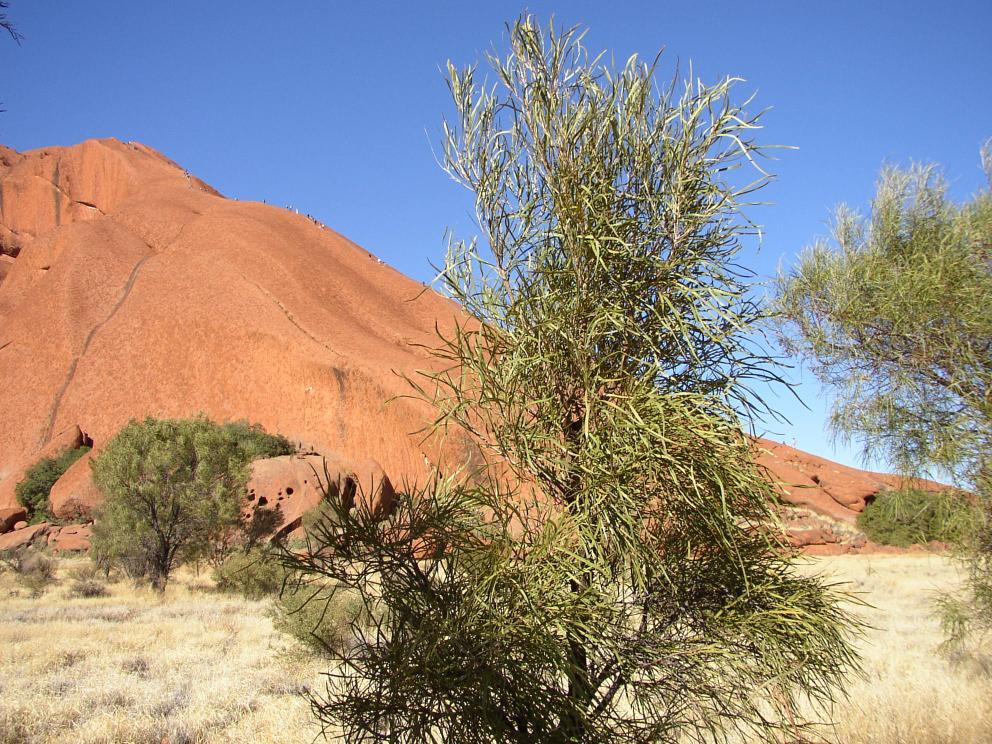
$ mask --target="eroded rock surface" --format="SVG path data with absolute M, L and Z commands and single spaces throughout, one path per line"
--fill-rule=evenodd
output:
M 0 284 L 0 378 L 18 381 L 6 389 L 0 412 L 0 507 L 15 506 L 14 485 L 62 431 L 77 426 L 102 447 L 130 418 L 191 416 L 201 412 L 216 420 L 247 419 L 325 452 L 336 452 L 354 462 L 373 457 L 398 479 L 422 479 L 441 455 L 409 434 L 422 428 L 431 412 L 410 399 L 384 404 L 409 388 L 396 372 L 412 374 L 432 363 L 425 352 L 409 343 L 433 344 L 436 322 L 448 329 L 459 310 L 454 304 L 377 260 L 370 253 L 304 215 L 261 203 L 229 200 L 157 152 L 142 145 L 107 139 L 17 153 L 6 147 L 0 154 L 0 245 L 5 256 Z M 77 471 L 76 497 L 84 479 Z
M 201 412 L 216 420 L 246 419 L 323 453 L 336 453 L 329 471 L 379 483 L 424 481 L 438 462 L 461 463 L 471 448 L 451 437 L 444 452 L 414 436 L 433 415 L 425 405 L 398 396 L 410 391 L 398 373 L 411 375 L 434 363 L 420 345 L 436 343 L 435 327 L 449 332 L 459 311 L 454 304 L 378 261 L 371 253 L 304 215 L 261 203 L 229 200 L 164 156 L 143 145 L 104 139 L 19 153 L 0 145 L 0 377 L 9 381 L 0 410 L 0 509 L 17 507 L 14 486 L 37 460 L 94 440 L 97 452 L 130 418 L 191 416 Z M 763 439 L 759 456 L 788 504 L 829 520 L 829 525 L 796 526 L 794 539 L 810 546 L 850 545 L 846 532 L 874 493 L 897 484 L 893 477 L 845 467 Z M 278 501 L 290 525 L 320 497 L 307 475 L 313 462 L 298 457 L 291 462 L 256 466 L 255 497 Z M 52 491 L 53 512 L 62 519 L 90 516 L 100 497 L 89 480 L 89 455 L 73 465 Z M 21 540 L 34 526 L 8 533 Z

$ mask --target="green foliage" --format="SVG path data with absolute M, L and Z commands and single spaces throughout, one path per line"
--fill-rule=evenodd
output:
M 746 429 L 749 413 L 762 406 L 746 384 L 776 378 L 776 368 L 755 340 L 761 315 L 735 256 L 754 228 L 740 210 L 766 177 L 748 185 L 736 170 L 756 161 L 764 151 L 752 142 L 758 119 L 733 102 L 733 82 L 655 84 L 655 67 L 634 57 L 620 70 L 587 55 L 579 30 L 543 32 L 529 16 L 509 28 L 509 54 L 489 57 L 495 81 L 480 85 L 473 69 L 448 68 L 456 116 L 443 130 L 445 171 L 473 193 L 483 242 L 452 242 L 440 278 L 468 315 L 440 340 L 433 372 L 410 382 L 439 412 L 431 433 L 469 439 L 478 450 L 471 472 L 457 469 L 401 495 L 390 515 L 378 514 L 366 500 L 327 494 L 332 513 L 314 523 L 303 555 L 284 554 L 302 591 L 357 593 L 372 624 L 355 627 L 323 694 L 310 697 L 317 714 L 351 741 L 546 742 L 670 742 L 725 740 L 744 732 L 770 741 L 803 728 L 799 701 L 829 702 L 856 661 L 848 633 L 857 624 L 838 607 L 838 595 L 818 578 L 800 575 L 771 527 L 771 489 L 754 466 Z
M 295 450 L 294 445 L 287 439 L 281 435 L 269 434 L 259 425 L 241 421 L 228 422 L 220 425 L 224 432 L 236 445 L 245 461 L 250 462 L 255 460 L 293 454 Z
M 332 591 L 325 589 L 297 590 L 287 589 L 278 598 L 276 611 L 273 615 L 273 624 L 276 629 L 295 638 L 311 650 L 330 657 L 344 653 L 353 641 L 356 625 L 362 622 L 365 609 L 360 594 L 339 589 Z
M 27 510 L 29 522 L 33 524 L 45 521 L 54 521 L 50 511 L 49 497 L 53 486 L 72 464 L 91 449 L 87 445 L 73 449 L 68 449 L 55 458 L 43 458 L 28 469 L 23 480 L 16 485 L 15 490 L 17 500 Z
M 162 591 L 174 566 L 181 561 L 212 556 L 218 546 L 229 546 L 231 533 L 239 527 L 239 512 L 252 458 L 286 451 L 289 442 L 242 423 L 218 425 L 201 416 L 190 420 L 148 419 L 142 422 L 132 421 L 119 431 L 93 463 L 94 481 L 107 497 L 97 517 L 92 540 L 94 558 L 103 565 L 117 566 L 136 579 L 147 576 Z
M 880 493 L 875 500 L 868 504 L 858 520 L 858 525 L 870 539 L 878 543 L 903 547 L 933 541 L 960 544 L 974 534 L 980 518 L 979 506 L 963 495 L 954 491 L 934 492 L 911 488 Z
M 919 474 L 935 467 L 952 474 L 958 482 L 975 490 L 982 511 L 981 526 L 967 539 L 969 585 L 963 597 L 945 598 L 946 626 L 953 636 L 979 623 L 992 627 L 992 574 L 992 539 L 985 536 L 992 518 L 992 262 L 992 189 L 986 187 L 960 205 L 949 200 L 947 181 L 935 165 L 883 169 L 867 218 L 847 207 L 838 208 L 833 231 L 834 245 L 822 240 L 807 248 L 796 267 L 779 281 L 778 306 L 783 316 L 782 337 L 787 349 L 808 359 L 817 375 L 838 393 L 830 424 L 839 437 L 862 440 L 867 455 L 878 452 L 907 474 Z M 982 149 L 982 161 L 992 186 L 992 139 Z
M 235 551 L 213 570 L 213 577 L 219 591 L 241 595 L 247 599 L 260 599 L 264 597 L 276 595 L 281 591 L 286 573 L 284 568 L 269 550 L 256 548 L 248 551 Z
M 780 277 L 778 303 L 784 319 L 782 339 L 790 352 L 801 354 L 838 394 L 830 423 L 841 437 L 862 439 L 868 455 L 876 451 L 910 474 L 932 466 L 943 468 L 964 482 L 975 484 L 992 451 L 992 302 L 992 191 L 986 188 L 961 205 L 949 200 L 947 181 L 934 165 L 902 169 L 883 169 L 868 218 L 843 205 L 837 212 L 833 229 L 834 245 L 822 240 L 807 248 L 790 274 Z

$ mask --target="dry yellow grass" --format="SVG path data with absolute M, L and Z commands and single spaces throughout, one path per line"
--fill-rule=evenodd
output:
M 845 744 L 958 744 L 992 742 L 992 671 L 989 657 L 971 656 L 948 660 L 938 649 L 943 638 L 931 601 L 936 591 L 956 588 L 960 580 L 958 565 L 944 556 L 923 554 L 844 556 L 814 560 L 809 568 L 835 577 L 871 605 L 854 611 L 871 626 L 860 644 L 865 664 L 865 678 L 851 682 L 849 696 L 834 712 L 835 725 L 827 733 L 829 740 Z
M 209 592 L 209 580 L 184 573 L 170 587 L 164 600 L 124 582 L 110 585 L 110 596 L 92 599 L 69 598 L 69 570 L 86 564 L 79 559 L 60 565 L 62 581 L 37 598 L 18 585 L 10 572 L 0 574 L 0 744 L 35 742 L 111 743 L 208 742 L 310 742 L 319 734 L 299 693 L 304 685 L 319 685 L 322 662 L 308 657 L 294 642 L 273 630 L 266 603 L 243 601 Z M 959 578 L 954 564 L 939 555 L 851 556 L 812 560 L 809 570 L 829 573 L 875 606 L 856 610 L 872 626 L 861 643 L 866 662 L 866 678 L 851 683 L 850 698 L 835 709 L 835 726 L 824 732 L 829 740 L 847 744 L 923 744 L 992 742 L 992 675 L 988 666 L 973 658 L 953 662 L 937 653 L 941 635 L 929 602 L 933 591 L 954 586 Z
M 308 707 L 298 693 L 304 685 L 319 684 L 320 663 L 299 652 L 296 642 L 274 631 L 264 603 L 250 602 L 206 592 L 202 583 L 187 573 L 171 584 L 163 600 L 124 581 L 111 585 L 107 598 L 79 599 L 67 597 L 71 581 L 66 578 L 35 599 L 7 572 L 0 575 L 0 744 L 45 742 L 100 743 L 123 742 L 180 744 L 186 742 L 311 742 L 318 732 L 310 720 Z M 63 563 L 59 573 L 65 578 L 67 565 Z

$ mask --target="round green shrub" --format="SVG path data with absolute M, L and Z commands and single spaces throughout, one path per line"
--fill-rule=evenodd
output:
M 904 489 L 880 493 L 875 500 L 868 504 L 858 519 L 858 525 L 871 540 L 883 544 L 903 547 L 933 541 L 938 541 L 959 544 L 968 538 L 977 526 L 980 515 L 977 505 L 970 502 L 966 495 L 951 491 L 931 492 L 918 489 Z
M 287 587 L 280 596 L 274 612 L 273 625 L 278 630 L 294 637 L 306 646 L 321 654 L 339 653 L 346 648 L 353 638 L 352 624 L 360 619 L 365 610 L 360 596 L 355 592 L 341 588 L 331 591 L 326 588 L 300 586 L 296 588 Z

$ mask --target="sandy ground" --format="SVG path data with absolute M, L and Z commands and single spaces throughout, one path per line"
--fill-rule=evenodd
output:
M 242 601 L 210 592 L 208 579 L 184 572 L 170 587 L 164 599 L 124 582 L 110 584 L 107 598 L 70 598 L 71 573 L 86 564 L 80 559 L 60 564 L 60 581 L 35 598 L 8 571 L 0 574 L 0 744 L 39 742 L 105 743 L 216 742 L 310 742 L 319 734 L 299 693 L 305 685 L 320 685 L 320 663 L 272 628 L 267 603 Z M 823 733 L 831 742 L 886 744 L 992 742 L 992 665 L 975 658 L 950 660 L 938 652 L 941 634 L 930 603 L 933 592 L 957 584 L 958 570 L 949 559 L 932 555 L 892 556 L 841 556 L 812 560 L 804 570 L 826 572 L 872 605 L 856 610 L 872 627 L 860 642 L 866 663 L 865 677 L 850 684 L 849 696 L 834 712 L 835 725 Z

